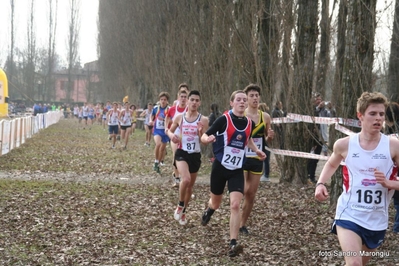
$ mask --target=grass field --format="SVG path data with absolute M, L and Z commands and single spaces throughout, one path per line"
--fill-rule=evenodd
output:
M 112 150 L 105 130 L 97 124 L 90 129 L 82 129 L 75 120 L 65 119 L 36 135 L 21 147 L 0 158 L 1 171 L 0 176 L 0 265 L 344 265 L 336 236 L 328 233 L 335 212 L 325 203 L 318 203 L 313 199 L 314 186 L 299 187 L 275 183 L 262 183 L 259 189 L 256 203 L 248 224 L 250 236 L 240 236 L 239 242 L 245 246 L 244 253 L 232 260 L 226 255 L 229 238 L 229 205 L 227 197 L 213 216 L 209 224 L 204 227 L 200 225 L 200 216 L 209 197 L 209 173 L 211 165 L 204 156 L 198 182 L 195 187 L 194 197 L 188 209 L 188 225 L 182 226 L 173 219 L 173 212 L 177 202 L 178 190 L 171 188 L 170 168 L 164 165 L 161 176 L 152 171 L 153 149 L 144 146 L 144 132 L 139 129 L 133 135 L 126 151 L 119 148 Z M 370 265 L 399 265 L 399 236 L 388 230 L 385 242 L 379 250 L 381 256 L 374 256 Z M 165 162 L 168 166 L 171 162 L 169 152 Z M 392 225 L 393 208 L 391 208 L 390 229 Z

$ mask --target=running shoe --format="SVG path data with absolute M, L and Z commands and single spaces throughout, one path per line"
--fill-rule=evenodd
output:
M 260 180 L 262 182 L 270 182 L 270 181 L 269 177 L 262 175 L 262 176 Z
M 177 177 L 175 179 L 174 177 L 174 182 L 173 187 L 177 187 L 178 188 L 180 183 L 180 179 L 181 178 Z
M 241 226 L 243 227 L 239 228 L 239 232 L 245 235 L 249 235 L 249 232 L 247 228 L 245 227 L 247 226 Z
M 163 161 L 161 161 L 160 164 L 160 166 L 164 166 L 165 165 Z
M 180 225 L 186 225 L 187 223 L 186 217 L 186 213 L 182 213 L 181 218 L 179 220 Z
M 159 163 L 157 162 L 155 162 L 153 168 L 154 171 L 158 171 L 156 170 L 159 169 Z
M 182 218 L 183 212 L 184 207 L 178 205 L 174 213 L 174 219 L 178 221 Z
M 229 249 L 228 254 L 229 257 L 234 257 L 238 255 L 243 252 L 243 246 L 238 244 L 234 245 L 229 245 Z
M 209 208 L 207 208 L 204 212 L 202 216 L 201 225 L 206 226 L 209 222 L 211 218 L 211 215 L 208 211 Z

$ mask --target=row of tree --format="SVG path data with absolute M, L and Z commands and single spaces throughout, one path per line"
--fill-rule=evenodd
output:
M 235 1 L 213 0 L 160 1 L 156 0 L 137 1 L 123 0 L 117 1 L 99 0 L 99 35 L 100 67 L 102 72 L 104 95 L 121 97 L 134 94 L 141 102 L 155 101 L 159 91 L 170 91 L 174 97 L 179 83 L 187 82 L 191 88 L 201 90 L 205 111 L 213 101 L 228 109 L 229 96 L 233 90 L 242 89 L 251 82 L 261 84 L 263 101 L 270 104 L 277 100 L 282 100 L 288 111 L 301 114 L 312 114 L 310 100 L 314 91 L 325 95 L 328 91 L 340 117 L 356 118 L 355 102 L 363 91 L 381 90 L 383 86 L 390 99 L 398 100 L 399 62 L 398 24 L 399 8 L 396 1 L 389 67 L 381 71 L 385 78 L 373 72 L 376 23 L 376 0 L 292 0 L 279 1 L 269 0 Z M 286 158 L 282 163 L 282 181 L 303 183 L 307 182 L 306 160 L 298 158 Z M 288 125 L 287 147 L 292 150 L 309 151 L 312 135 L 304 124 Z M 333 13 L 339 15 L 333 21 Z
M 37 1 L 33 0 L 28 1 L 30 13 L 26 27 L 26 40 L 25 47 L 16 47 L 15 38 L 16 34 L 15 25 L 15 0 L 10 0 L 10 50 L 5 64 L 5 68 L 9 82 L 9 90 L 11 99 L 22 97 L 29 101 L 38 100 L 45 101 L 54 100 L 55 96 L 54 71 L 59 69 L 59 55 L 56 54 L 56 35 L 59 34 L 57 26 L 58 16 L 58 0 L 47 0 L 47 12 L 48 16 L 47 33 L 47 46 L 43 47 L 38 47 L 37 43 L 36 12 L 35 13 Z M 66 90 L 68 100 L 72 91 L 73 77 L 72 70 L 79 64 L 78 57 L 80 18 L 79 10 L 80 4 L 80 0 L 69 0 L 69 17 L 68 30 L 65 37 L 67 38 L 68 84 Z

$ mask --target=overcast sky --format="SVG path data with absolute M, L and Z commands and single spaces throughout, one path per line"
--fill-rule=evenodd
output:
M 81 0 L 80 17 L 81 21 L 79 51 L 82 64 L 93 61 L 97 59 L 97 39 L 98 31 L 97 27 L 98 13 L 98 0 Z M 15 46 L 21 49 L 26 49 L 27 44 L 26 40 L 27 30 L 27 19 L 30 13 L 30 1 L 26 0 L 15 0 L 15 29 L 16 35 Z M 68 14 L 69 0 L 58 0 L 59 7 L 56 43 L 56 51 L 65 63 L 66 61 L 67 52 L 66 50 L 68 23 Z M 0 56 L 0 66 L 3 66 L 10 48 L 10 9 L 9 0 L 1 0 L 2 4 L 1 9 L 0 22 Z M 37 38 L 37 47 L 48 47 L 48 0 L 35 0 L 35 14 Z

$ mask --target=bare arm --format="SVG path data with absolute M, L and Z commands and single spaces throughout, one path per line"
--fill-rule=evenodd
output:
M 271 143 L 274 138 L 274 132 L 271 127 L 271 120 L 270 115 L 264 112 L 262 112 L 263 116 L 264 116 L 264 120 L 266 124 L 264 135 L 266 136 L 266 142 Z
M 209 122 L 208 117 L 202 116 L 201 115 L 201 119 L 198 123 L 198 135 L 200 136 L 200 140 L 202 143 L 202 134 L 203 136 L 204 132 L 206 132 L 209 127 Z M 203 143 L 206 144 L 208 143 Z
M 165 128 L 165 132 L 172 142 L 177 143 L 181 142 L 180 141 L 180 137 L 174 134 L 175 131 L 178 126 L 179 128 L 179 122 L 177 122 L 182 120 L 182 114 L 180 114 L 176 116 L 176 117 L 173 121 L 172 125 L 171 125 L 170 129 Z
M 323 168 L 317 183 L 322 185 L 316 185 L 315 192 L 315 198 L 320 201 L 325 201 L 328 197 L 328 193 L 327 189 L 324 184 L 329 181 L 331 177 L 339 166 L 341 162 L 345 157 L 348 147 L 349 137 L 337 140 L 334 145 L 332 154 Z
M 250 138 L 247 144 L 247 145 L 251 150 L 255 151 L 260 160 L 262 161 L 266 159 L 266 155 L 262 150 L 258 149 L 257 145 L 254 143 L 252 138 Z
M 390 189 L 399 190 L 399 183 L 396 179 L 394 180 L 388 180 L 383 172 L 379 171 L 376 170 L 374 173 L 377 183 L 380 183 L 382 186 Z M 396 166 L 399 166 L 399 140 L 394 137 L 390 137 L 390 150 L 392 159 Z

